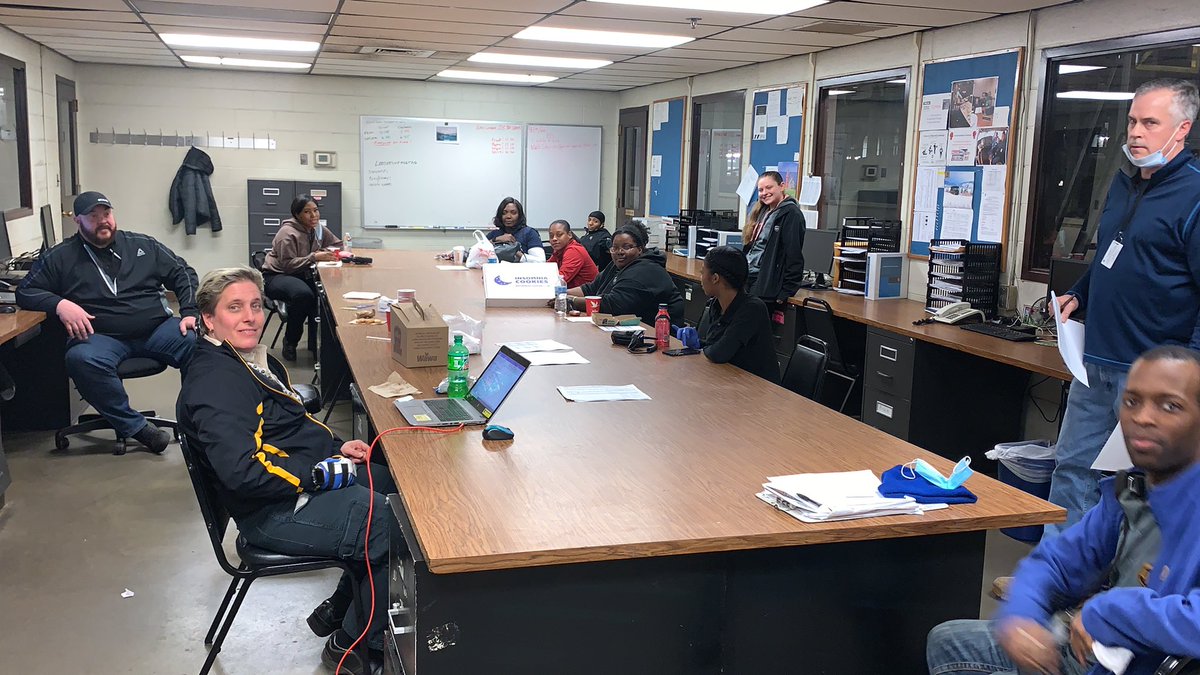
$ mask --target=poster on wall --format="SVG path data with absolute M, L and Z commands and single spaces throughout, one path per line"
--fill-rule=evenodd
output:
M 975 56 L 926 62 L 922 66 L 922 95 L 917 136 L 918 148 L 913 187 L 909 255 L 925 257 L 931 239 L 961 239 L 973 242 L 1005 243 L 1011 200 L 1012 179 L 1010 158 L 1015 138 L 1010 123 L 1018 109 L 1022 49 Z

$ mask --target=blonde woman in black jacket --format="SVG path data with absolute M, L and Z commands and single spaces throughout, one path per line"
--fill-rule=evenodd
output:
M 782 324 L 787 300 L 799 289 L 804 277 L 803 243 L 805 232 L 805 221 L 797 202 L 785 193 L 781 173 L 766 170 L 758 180 L 758 199 L 743 231 L 744 250 L 749 267 L 749 276 L 746 289 L 749 294 L 762 299 L 771 311 L 773 323 Z

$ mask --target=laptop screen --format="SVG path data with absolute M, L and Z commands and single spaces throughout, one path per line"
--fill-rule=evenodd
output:
M 477 402 L 476 407 L 485 418 L 489 418 L 508 395 L 530 364 L 507 347 L 502 347 L 482 373 L 470 391 L 470 397 Z

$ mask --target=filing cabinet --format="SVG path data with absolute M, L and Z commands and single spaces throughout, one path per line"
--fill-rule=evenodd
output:
M 283 221 L 291 217 L 290 210 L 291 203 L 298 194 L 310 194 L 319 205 L 321 218 L 325 221 L 325 226 L 340 238 L 343 232 L 341 184 L 337 182 L 327 182 L 253 179 L 248 181 L 247 196 L 249 257 L 254 253 L 271 247 L 274 237 Z

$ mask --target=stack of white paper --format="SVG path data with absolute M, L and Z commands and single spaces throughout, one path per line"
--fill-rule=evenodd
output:
M 563 386 L 556 387 L 560 394 L 568 400 L 580 402 L 615 401 L 628 400 L 651 400 L 649 396 L 644 393 L 635 385 L 597 385 Z
M 922 507 L 910 497 L 886 498 L 879 495 L 880 480 L 869 470 L 847 472 L 802 474 L 767 478 L 768 482 L 763 484 L 764 490 L 756 496 L 804 522 L 816 523 L 891 515 L 922 515 Z
M 562 343 L 549 339 L 541 340 L 519 341 L 502 343 L 514 351 L 523 354 L 538 352 L 566 351 L 572 349 L 571 347 Z

